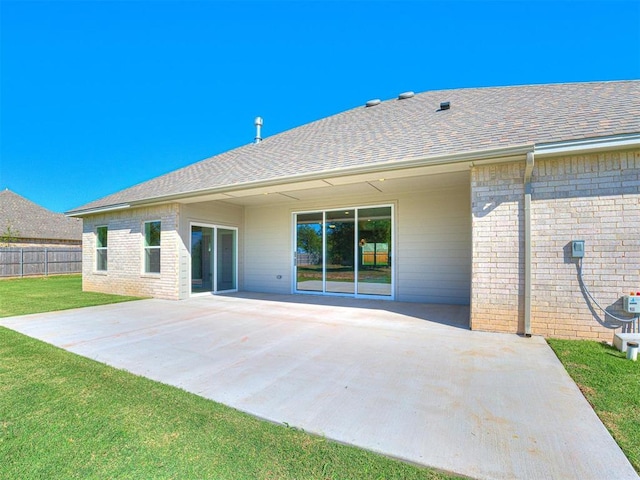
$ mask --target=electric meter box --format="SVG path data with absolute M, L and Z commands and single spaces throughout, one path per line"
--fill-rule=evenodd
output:
M 575 240 L 571 242 L 571 254 L 573 258 L 582 258 L 584 257 L 584 253 L 585 241 L 583 240 Z
M 640 296 L 634 296 L 626 295 L 624 297 L 623 306 L 625 311 L 629 313 L 640 313 Z

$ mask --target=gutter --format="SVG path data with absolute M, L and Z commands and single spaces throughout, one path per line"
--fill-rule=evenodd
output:
M 526 154 L 526 159 L 524 177 L 523 181 L 524 185 L 524 334 L 527 338 L 531 336 L 531 292 L 532 288 L 531 253 L 532 248 L 531 243 L 531 179 L 535 161 L 534 152 L 531 151 Z
M 575 154 L 573 155 L 596 153 L 602 151 L 626 149 L 626 148 L 633 149 L 640 147 L 640 133 L 632 133 L 606 137 L 601 137 L 578 140 L 547 143 L 540 143 L 535 145 L 535 153 L 538 158 L 544 158 L 559 155 Z
M 65 216 L 70 217 L 80 217 L 89 213 L 93 215 L 100 213 L 113 212 L 117 210 L 124 210 L 132 206 L 127 203 L 121 203 L 114 205 L 109 205 L 105 207 L 87 208 L 80 210 L 72 210 L 69 212 L 65 212 Z
M 420 167 L 467 163 L 471 166 L 516 161 L 532 151 L 540 158 L 569 153 L 575 154 L 624 148 L 635 148 L 640 146 L 640 133 L 571 141 L 556 142 L 543 144 L 523 144 L 514 146 L 472 151 L 463 153 L 411 158 L 400 161 L 390 161 L 382 164 L 331 169 L 322 171 L 241 183 L 153 197 L 125 203 L 69 211 L 65 213 L 69 218 L 153 204 L 163 203 L 207 195 L 231 193 L 235 191 L 256 188 L 272 187 L 297 182 L 321 180 L 336 176 L 382 173 L 386 171 L 408 169 Z
M 207 195 L 229 193 L 240 190 L 270 187 L 305 181 L 321 180 L 336 176 L 347 176 L 363 174 L 370 174 L 421 167 L 468 163 L 472 166 L 516 161 L 534 150 L 539 158 L 569 153 L 579 154 L 625 148 L 637 148 L 640 144 L 640 133 L 586 139 L 539 144 L 530 143 L 503 147 L 470 151 L 461 153 L 437 155 L 428 157 L 416 157 L 398 161 L 390 161 L 380 164 L 337 168 L 314 172 L 240 183 L 149 198 L 131 202 L 126 207 L 140 206 L 167 202 Z M 80 211 L 70 211 L 69 215 L 93 213 L 92 208 Z
M 510 162 L 517 160 L 535 147 L 532 143 L 514 146 L 465 152 L 461 154 L 448 154 L 429 157 L 417 157 L 399 161 L 389 161 L 382 164 L 330 169 L 317 172 L 298 174 L 264 180 L 245 182 L 222 186 L 147 198 L 122 204 L 111 205 L 71 211 L 64 213 L 68 216 L 80 216 L 114 210 L 167 202 L 207 195 L 230 193 L 241 190 L 270 187 L 305 181 L 321 180 L 336 176 L 349 176 L 353 175 L 381 173 L 389 171 L 469 162 L 474 164 Z
M 117 204 L 108 206 L 79 210 L 75 210 L 65 213 L 65 216 L 70 217 L 79 217 L 85 214 L 96 214 L 109 212 L 126 209 L 132 206 L 129 204 Z

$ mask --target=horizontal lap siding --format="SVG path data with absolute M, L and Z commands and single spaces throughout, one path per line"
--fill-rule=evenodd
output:
M 245 209 L 245 234 L 244 255 L 245 261 L 244 281 L 243 290 L 287 294 L 291 293 L 292 233 L 291 218 L 291 211 L 288 207 L 274 206 L 272 207 L 254 207 Z
M 337 199 L 331 198 L 324 202 L 302 202 L 270 207 L 247 207 L 245 214 L 245 277 L 244 290 L 280 293 L 292 293 L 292 272 L 293 212 L 318 210 L 357 206 L 391 204 L 395 205 L 396 219 L 396 258 L 394 262 L 396 270 L 396 299 L 402 301 L 457 304 L 469 305 L 471 265 L 471 230 L 469 196 L 469 184 L 435 191 L 410 192 L 400 195 L 356 196 Z
M 397 249 L 397 298 L 401 301 L 468 305 L 470 297 L 471 255 L 471 230 L 469 188 L 469 184 L 444 190 L 416 192 L 399 198 L 398 202 Z

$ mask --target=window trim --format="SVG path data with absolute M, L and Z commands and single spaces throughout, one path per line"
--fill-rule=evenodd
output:
M 153 220 L 147 220 L 143 222 L 142 235 L 142 244 L 143 248 L 142 255 L 142 274 L 146 276 L 160 276 L 162 270 L 161 266 L 162 230 L 162 219 L 155 219 Z M 154 223 L 160 223 L 160 234 L 159 245 L 155 246 L 147 245 L 147 224 L 151 224 Z M 159 266 L 158 264 L 159 271 L 149 271 L 147 268 L 147 254 L 148 250 L 155 250 L 159 250 Z
M 356 298 L 376 299 L 385 300 L 395 300 L 398 286 L 396 273 L 397 263 L 395 260 L 397 251 L 398 233 L 396 230 L 396 223 L 397 201 L 391 201 L 378 204 L 360 204 L 341 206 L 329 206 L 315 209 L 291 210 L 291 248 L 293 253 L 291 263 L 291 293 L 295 294 L 329 296 L 340 296 Z M 358 282 L 355 283 L 354 293 L 343 293 L 327 292 L 326 288 L 324 272 L 324 263 L 325 259 L 324 250 L 326 247 L 326 237 L 325 226 L 327 213 L 344 210 L 355 210 L 354 219 L 357 224 L 360 210 L 374 208 L 386 208 L 391 207 L 391 249 L 389 252 L 392 260 L 391 267 L 391 291 L 390 295 L 379 295 L 358 293 L 357 288 Z M 323 280 L 321 292 L 316 291 L 298 290 L 296 282 L 297 278 L 296 274 L 297 250 L 297 216 L 306 213 L 322 213 L 323 235 Z M 357 279 L 358 271 L 357 265 L 353 272 Z M 354 252 L 356 247 L 354 241 Z
M 237 292 L 239 291 L 239 272 L 238 268 L 239 264 L 239 227 L 235 226 L 222 224 L 191 221 L 189 224 L 189 233 L 190 239 L 188 248 L 189 254 L 189 297 L 213 295 Z M 214 231 L 212 250 L 215 252 L 216 258 L 214 262 L 215 267 L 214 270 L 212 290 L 193 293 L 191 283 L 193 276 L 193 265 L 192 260 L 193 250 L 193 246 L 191 242 L 193 227 L 200 227 L 209 228 Z M 217 233 L 219 229 L 234 231 L 234 255 L 235 259 L 233 267 L 234 271 L 234 278 L 235 288 L 226 290 L 218 290 L 218 286 L 217 269 L 218 265 L 217 261 L 218 235 Z
M 97 225 L 95 230 L 96 238 L 95 248 L 96 254 L 96 260 L 94 264 L 94 271 L 98 273 L 106 273 L 108 270 L 108 232 L 109 230 L 108 225 Z M 102 228 L 106 229 L 106 242 L 107 246 L 101 247 L 103 246 L 98 246 L 100 236 L 98 232 Z M 103 252 L 102 251 L 106 252 L 106 257 L 105 266 L 104 270 L 99 268 L 99 252 Z

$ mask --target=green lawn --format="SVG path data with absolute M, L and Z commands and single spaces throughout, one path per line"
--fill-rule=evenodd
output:
M 627 360 L 625 354 L 610 346 L 598 342 L 549 339 L 548 342 L 571 376 L 624 452 L 638 473 L 640 473 L 640 363 Z
M 290 428 L 265 422 L 179 389 L 154 382 L 73 354 L 0 327 L 0 478 L 15 479 L 129 478 L 134 479 L 357 479 L 447 479 L 456 478 L 377 455 L 360 449 L 339 444 Z
M 358 271 L 358 278 L 359 282 L 374 283 L 391 283 L 391 275 L 390 268 L 386 266 L 372 267 L 374 266 L 361 266 Z M 325 269 L 326 273 L 326 280 L 335 282 L 354 282 L 355 278 L 355 271 L 353 266 L 327 265 Z M 323 277 L 323 265 L 308 265 L 306 266 L 298 266 L 296 278 L 298 282 L 311 281 L 322 281 Z
M 291 428 L 266 422 L 181 390 L 118 370 L 0 327 L 0 478 L 23 479 L 121 478 L 140 479 L 395 479 L 452 479 L 457 477 L 403 463 L 353 447 L 343 445 Z M 127 298 L 80 292 L 80 278 L 75 276 L 0 281 L 1 316 L 6 316 L 122 301 Z
M 63 276 L 55 276 L 0 280 L 0 317 L 69 309 L 88 306 L 115 303 L 138 299 L 134 297 L 129 297 L 89 292 L 82 292 L 82 279 L 80 275 L 67 275 Z
M 216 478 L 376 479 L 451 479 L 456 477 L 406 464 L 289 428 L 261 421 L 232 409 L 181 390 L 126 373 L 0 327 L 0 478 L 38 479 L 43 478 Z M 549 343 L 636 469 L 640 473 L 640 362 L 630 362 L 617 350 L 596 342 L 549 339 Z M 133 298 L 81 292 L 80 276 L 0 280 L 0 317 L 125 301 Z

